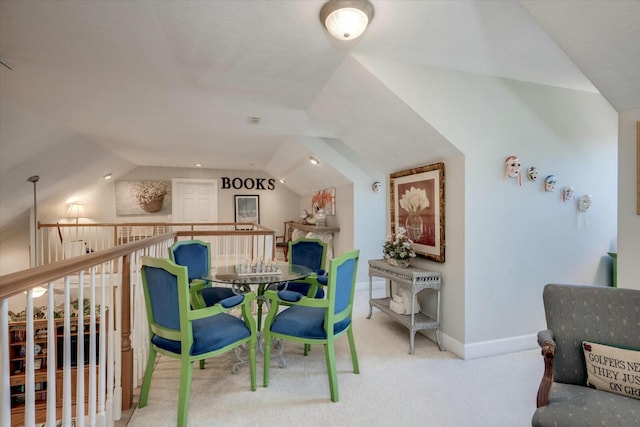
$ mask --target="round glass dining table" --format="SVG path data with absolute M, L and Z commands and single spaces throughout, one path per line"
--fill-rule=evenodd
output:
M 262 306 L 265 300 L 263 295 L 265 290 L 275 288 L 282 289 L 286 289 L 286 284 L 290 282 L 302 279 L 310 275 L 313 271 L 307 267 L 301 265 L 291 264 L 286 264 L 284 268 L 278 272 L 272 272 L 240 274 L 240 265 L 233 265 L 218 267 L 213 271 L 210 280 L 214 282 L 230 284 L 235 292 L 239 294 L 255 289 L 257 296 L 257 329 L 261 330 Z

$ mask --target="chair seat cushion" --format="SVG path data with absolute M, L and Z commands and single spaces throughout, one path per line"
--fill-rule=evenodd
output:
M 616 427 L 640 426 L 640 401 L 631 398 L 578 385 L 559 383 L 554 382 L 551 387 L 550 402 L 548 406 L 538 408 L 534 414 L 532 421 L 532 427 L 562 426 L 589 427 L 601 426 Z
M 302 282 L 289 282 L 286 287 L 286 290 L 300 293 L 304 295 L 308 293 L 310 286 L 308 283 Z M 324 290 L 321 288 L 319 286 L 314 297 L 314 298 L 319 299 L 324 298 Z
M 278 291 L 278 297 L 284 301 L 295 302 L 299 301 L 304 295 L 298 292 L 287 290 L 281 290 L 283 291 Z
M 324 327 L 325 309 L 316 307 L 293 306 L 283 311 L 276 316 L 271 327 L 271 331 L 275 333 L 302 338 L 317 339 L 326 339 L 327 335 Z M 334 325 L 334 334 L 338 334 L 347 328 L 352 321 L 349 317 Z
M 220 301 L 233 296 L 236 295 L 231 288 L 223 287 L 210 287 L 208 288 L 204 288 L 200 291 L 203 298 L 207 307 L 213 306 Z
M 217 350 L 238 341 L 250 337 L 250 331 L 243 321 L 236 317 L 225 313 L 221 313 L 207 318 L 199 319 L 193 321 L 193 329 L 194 341 L 190 353 L 192 355 L 197 355 Z M 160 348 L 173 353 L 180 354 L 181 350 L 181 342 L 167 339 L 154 335 L 151 340 L 153 344 Z

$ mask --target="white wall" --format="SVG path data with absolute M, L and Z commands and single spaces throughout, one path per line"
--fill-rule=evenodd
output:
M 382 247 L 385 237 L 385 224 L 386 210 L 385 205 L 388 195 L 383 191 L 377 193 L 373 192 L 371 185 L 376 181 L 385 182 L 385 177 L 379 172 L 372 171 L 368 164 L 363 164 L 364 160 L 357 157 L 356 153 L 347 149 L 338 150 L 335 144 L 331 144 L 319 138 L 307 138 L 300 141 L 321 157 L 328 160 L 333 168 L 351 181 L 352 185 L 343 186 L 336 189 L 336 218 L 328 218 L 328 225 L 340 225 L 340 232 L 335 247 L 336 254 L 355 249 L 360 249 L 360 255 L 357 276 L 358 288 L 368 287 L 368 261 L 372 259 L 380 259 L 382 255 Z M 304 206 L 311 206 L 310 200 Z
M 436 271 L 441 273 L 442 280 L 441 297 L 441 323 L 442 339 L 445 348 L 461 356 L 464 354 L 465 320 L 467 316 L 465 306 L 465 278 L 466 274 L 465 263 L 467 256 L 465 252 L 465 156 L 445 159 L 445 262 L 441 263 L 420 258 L 416 258 L 412 263 L 429 271 Z M 420 304 L 422 308 L 433 315 L 435 311 L 435 298 L 431 295 L 421 294 Z
M 8 274 L 30 268 L 30 249 L 29 245 L 30 215 L 29 210 L 12 223 L 12 227 L 8 229 L 0 234 L 0 275 Z
M 249 194 L 258 194 L 260 198 L 260 219 L 261 225 L 277 230 L 276 234 L 281 235 L 284 227 L 283 220 L 298 218 L 299 214 L 298 207 L 300 197 L 275 180 L 275 190 L 222 189 L 221 177 L 260 178 L 271 179 L 272 177 L 262 172 L 222 170 L 191 168 L 153 167 L 139 167 L 119 178 L 119 180 L 170 180 L 174 178 L 189 178 L 218 179 L 219 189 L 218 193 L 219 201 L 218 213 L 220 222 L 234 222 L 234 195 Z M 84 203 L 84 207 L 88 218 L 93 222 L 171 222 L 171 215 L 117 216 L 115 206 L 115 182 L 111 182 L 93 190 L 79 195 L 80 201 Z M 60 203 L 52 204 L 43 203 L 40 207 L 40 217 L 42 222 L 54 222 L 66 216 L 66 206 Z
M 640 217 L 637 213 L 637 166 L 638 152 L 636 123 L 640 120 L 640 108 L 620 113 L 619 123 L 618 190 L 618 274 L 618 287 L 640 289 L 640 230 Z
M 611 261 L 605 253 L 615 248 L 617 204 L 617 114 L 601 95 L 440 69 L 410 66 L 363 57 L 364 65 L 465 155 L 465 169 L 457 171 L 464 185 L 464 270 L 464 301 L 456 300 L 455 314 L 445 305 L 443 312 L 443 331 L 449 335 L 448 327 L 457 323 L 450 316 L 465 316 L 464 343 L 465 357 L 480 356 L 498 341 L 504 350 L 535 346 L 533 335 L 545 326 L 541 298 L 543 285 L 550 282 L 609 284 Z M 536 165 L 542 177 L 552 173 L 558 176 L 558 187 L 573 186 L 577 195 L 589 193 L 595 198 L 591 213 L 579 218 L 575 202 L 562 203 L 559 190 L 554 193 L 543 192 L 541 181 L 518 186 L 513 180 L 503 181 L 503 164 L 508 155 L 519 155 L 524 167 Z M 459 255 L 450 253 L 447 245 L 447 264 Z M 448 298 L 446 284 L 442 294 Z

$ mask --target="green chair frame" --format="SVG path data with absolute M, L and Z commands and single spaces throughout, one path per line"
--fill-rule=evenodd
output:
M 187 267 L 178 265 L 170 260 L 150 257 L 142 257 L 142 267 L 141 271 L 149 329 L 149 355 L 140 394 L 139 407 L 143 409 L 147 404 L 152 375 L 154 370 L 157 353 L 180 360 L 180 383 L 178 397 L 178 411 L 177 426 L 182 427 L 187 426 L 188 411 L 192 373 L 192 365 L 194 361 L 202 361 L 229 351 L 242 345 L 248 345 L 249 355 L 251 390 L 256 391 L 256 355 L 257 333 L 255 320 L 251 312 L 251 303 L 256 297 L 255 293 L 251 292 L 233 298 L 242 302 L 232 305 L 227 304 L 223 301 L 210 307 L 194 309 L 190 303 L 190 298 Z M 250 332 L 249 337 L 237 340 L 216 350 L 195 355 L 191 355 L 191 349 L 194 343 L 193 322 L 199 319 L 203 319 L 227 313 L 232 309 L 240 306 L 242 314 L 242 319 Z M 177 294 L 179 309 L 179 318 L 180 330 L 171 329 L 158 323 L 153 311 L 150 295 L 150 286 L 157 285 L 147 280 L 147 271 L 148 267 L 163 269 L 177 278 Z M 155 336 L 180 343 L 181 353 L 169 351 L 157 346 L 150 340 Z
M 351 320 L 352 314 L 359 250 L 354 250 L 345 253 L 330 261 L 329 276 L 326 292 L 327 298 L 319 299 L 303 296 L 297 292 L 268 290 L 264 295 L 270 302 L 270 308 L 266 318 L 263 332 L 264 342 L 264 374 L 263 383 L 264 387 L 268 387 L 271 355 L 271 343 L 274 338 L 299 342 L 305 344 L 305 356 L 307 352 L 307 345 L 321 344 L 324 346 L 331 398 L 334 403 L 339 401 L 335 354 L 335 340 L 345 334 L 348 338 L 354 373 L 359 374 L 359 367 Z M 324 337 L 315 338 L 272 332 L 271 327 L 280 314 L 297 307 L 319 308 L 324 309 Z M 334 334 L 334 328 L 336 324 L 347 321 L 348 325 L 338 332 Z M 279 313 L 281 304 L 290 307 Z M 337 299 L 339 293 L 341 297 L 340 308 L 338 308 Z M 346 276 L 351 269 L 352 275 Z

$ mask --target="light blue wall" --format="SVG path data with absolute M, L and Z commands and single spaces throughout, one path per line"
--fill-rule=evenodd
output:
M 443 331 L 464 346 L 460 350 L 468 357 L 483 355 L 483 345 L 512 338 L 512 348 L 534 346 L 533 334 L 544 327 L 541 293 L 544 285 L 550 282 L 609 284 L 611 262 L 606 253 L 615 247 L 617 192 L 617 113 L 601 95 L 440 69 L 410 66 L 366 58 L 359 59 L 369 70 L 463 153 L 465 157 L 464 169 L 447 173 L 463 174 L 464 189 L 447 186 L 447 198 L 464 193 L 464 222 L 454 224 L 464 229 L 464 246 L 460 248 L 447 247 L 447 263 L 464 258 L 464 301 L 449 299 L 449 267 L 443 267 L 444 283 Z M 535 184 L 524 179 L 521 187 L 513 180 L 503 180 L 503 163 L 510 154 L 519 156 L 524 168 L 533 165 L 538 167 L 541 177 Z M 572 185 L 577 195 L 593 194 L 593 207 L 587 215 L 578 215 L 575 201 L 563 203 L 560 196 L 560 188 Z M 541 179 L 552 173 L 558 176 L 558 189 L 555 193 L 543 192 Z M 457 335 L 464 317 L 464 335 Z

